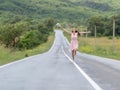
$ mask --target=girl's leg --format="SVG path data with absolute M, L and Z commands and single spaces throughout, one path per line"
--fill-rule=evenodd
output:
M 76 50 L 72 50 L 72 55 L 73 61 L 76 54 L 77 50 L 75 49 Z
M 75 48 L 74 53 L 75 56 L 77 51 L 77 50 Z
M 72 50 L 72 57 L 74 61 L 74 50 Z

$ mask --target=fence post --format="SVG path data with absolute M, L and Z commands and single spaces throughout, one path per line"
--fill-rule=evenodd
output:
M 94 48 L 96 48 L 96 24 L 95 26 L 94 37 Z

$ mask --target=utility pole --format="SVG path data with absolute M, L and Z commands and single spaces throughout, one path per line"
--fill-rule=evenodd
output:
M 88 36 L 87 32 L 86 35 L 86 40 Z M 88 26 L 86 29 L 86 32 L 88 31 Z
M 81 25 L 80 27 L 80 31 L 84 30 L 83 29 Z M 82 34 L 80 35 L 81 37 L 81 41 L 82 39 Z
M 95 38 L 94 41 L 94 47 L 96 47 L 96 24 L 95 26 L 94 37 Z
M 113 16 L 113 36 L 112 43 L 113 51 L 114 53 L 115 45 L 115 16 Z

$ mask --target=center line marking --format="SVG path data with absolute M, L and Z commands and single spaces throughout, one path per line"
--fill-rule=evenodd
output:
M 88 81 L 94 88 L 96 90 L 103 90 L 99 85 L 86 74 L 74 61 L 67 55 L 63 49 L 63 48 L 62 46 L 62 50 L 64 54 L 75 66 L 79 71 Z

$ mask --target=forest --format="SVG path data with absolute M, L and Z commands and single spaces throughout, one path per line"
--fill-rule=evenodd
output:
M 54 18 L 56 21 L 61 22 L 70 22 L 70 23 L 74 22 L 82 24 L 85 24 L 88 18 L 95 16 L 102 16 L 109 17 L 115 14 L 120 14 L 120 1 L 118 0 L 0 0 L 0 23 L 5 23 L 11 21 L 13 19 L 28 19 L 44 21 L 44 19 L 48 18 Z

